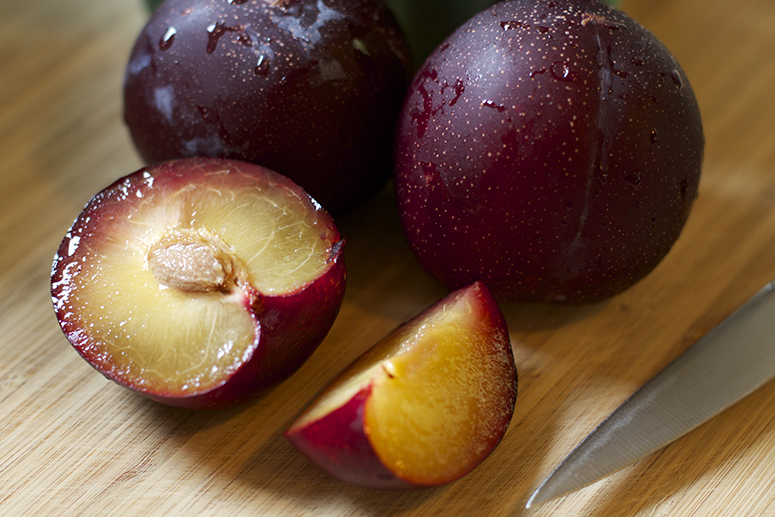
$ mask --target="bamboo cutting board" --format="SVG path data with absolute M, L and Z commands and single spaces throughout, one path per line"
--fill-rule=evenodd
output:
M 676 56 L 693 84 L 703 114 L 707 141 L 705 165 L 698 199 L 680 240 L 656 270 L 633 288 L 603 304 L 575 307 L 518 304 L 504 305 L 520 375 L 520 394 L 512 424 L 500 447 L 475 472 L 448 486 L 404 493 L 372 491 L 340 483 L 305 460 L 280 435 L 310 400 L 339 370 L 389 331 L 445 294 L 416 264 L 401 235 L 390 188 L 368 206 L 337 223 L 347 240 L 348 289 L 339 319 L 311 360 L 279 388 L 248 406 L 213 414 L 169 409 L 141 398 L 103 379 L 72 350 L 57 327 L 49 296 L 49 271 L 56 246 L 86 201 L 105 185 L 141 166 L 121 119 L 121 82 L 128 53 L 147 16 L 139 0 L 39 0 L 0 3 L 0 266 L 0 516 L 77 515 L 466 516 L 775 515 L 775 384 L 770 384 L 667 448 L 585 489 L 528 511 L 523 508 L 531 492 L 567 452 L 632 392 L 775 276 L 775 4 L 769 0 L 625 0 L 620 7 L 656 34 Z

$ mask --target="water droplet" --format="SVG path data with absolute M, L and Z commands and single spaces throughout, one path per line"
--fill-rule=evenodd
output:
M 385 360 L 382 364 L 383 369 L 390 379 L 395 378 L 398 374 L 398 372 L 395 366 L 390 360 Z
M 220 121 L 218 114 L 216 110 L 208 107 L 196 105 L 195 107 L 199 113 L 202 118 L 204 122 L 213 124 L 214 123 L 219 123 Z
M 641 171 L 632 171 L 628 173 L 625 179 L 628 183 L 634 187 L 636 187 L 641 184 L 642 179 L 642 175 Z
M 679 71 L 674 69 L 668 74 L 678 89 L 684 88 L 683 87 L 683 82 L 680 74 Z
M 246 32 L 239 30 L 238 42 L 245 46 L 252 46 L 252 40 L 249 35 Z
M 236 5 L 240 5 L 245 3 L 249 0 L 229 0 L 229 4 Z
M 526 29 L 530 27 L 530 26 L 522 22 L 513 20 L 514 21 L 505 21 L 500 23 L 500 26 L 505 30 Z
M 506 107 L 491 100 L 482 100 L 481 102 L 481 106 L 490 108 L 495 109 L 499 112 L 504 112 L 506 109 Z
M 233 27 L 225 25 L 223 22 L 216 22 L 207 27 L 208 38 L 207 53 L 210 54 L 216 50 L 219 41 L 222 36 L 228 32 L 237 32 L 241 31 L 241 27 Z M 250 45 L 251 43 L 249 36 L 240 33 L 240 42 L 244 44 Z
M 263 76 L 267 75 L 270 69 L 270 58 L 263 54 L 259 55 L 257 63 L 254 69 L 255 75 Z
M 554 62 L 550 68 L 551 75 L 556 79 L 562 81 L 576 81 L 576 75 L 565 63 L 561 62 Z
M 160 50 L 166 51 L 173 45 L 176 32 L 177 32 L 175 28 L 171 26 L 167 30 L 162 37 L 159 43 Z
M 688 188 L 688 178 L 685 177 L 681 179 L 680 186 L 680 194 L 681 198 L 685 198 L 687 196 Z

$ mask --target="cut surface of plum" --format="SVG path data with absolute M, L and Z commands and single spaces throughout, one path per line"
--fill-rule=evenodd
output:
M 505 322 L 485 286 L 478 283 L 453 293 L 419 316 L 401 326 L 354 362 L 332 383 L 286 433 L 290 441 L 314 462 L 345 481 L 382 488 L 401 488 L 439 485 L 459 478 L 480 463 L 501 440 L 513 413 L 517 390 L 517 375 Z M 336 434 L 345 435 L 358 428 L 377 461 L 369 466 L 361 447 L 351 445 L 332 451 L 326 441 Z
M 93 198 L 68 232 L 55 259 L 52 281 L 55 308 L 66 335 L 82 355 L 110 377 L 126 385 L 152 393 L 184 395 L 205 392 L 225 382 L 250 359 L 263 337 L 262 319 L 271 314 L 272 298 L 291 297 L 332 270 L 341 243 L 331 218 L 300 189 L 285 178 L 257 166 L 220 160 L 190 159 L 142 170 L 118 181 Z M 331 294 L 341 302 L 340 288 Z

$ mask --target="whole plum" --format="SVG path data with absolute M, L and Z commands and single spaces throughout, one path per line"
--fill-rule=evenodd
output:
M 259 164 L 290 177 L 333 214 L 346 212 L 377 192 L 390 178 L 392 140 L 395 124 L 411 71 L 409 52 L 402 32 L 390 11 L 378 0 L 168 0 L 156 9 L 136 41 L 127 66 L 124 87 L 125 119 L 141 157 L 149 164 L 182 157 L 203 156 L 238 159 Z
M 500 301 L 597 302 L 621 292 L 643 278 L 663 259 L 679 236 L 697 194 L 705 142 L 698 105 L 686 75 L 669 51 L 649 32 L 622 12 L 595 0 L 510 0 L 498 4 L 471 18 L 430 55 L 413 80 L 401 114 L 395 151 L 395 182 L 403 229 L 420 265 L 451 289 L 478 280 L 484 280 Z

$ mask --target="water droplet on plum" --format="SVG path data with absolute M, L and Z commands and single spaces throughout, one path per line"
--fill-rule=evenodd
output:
M 556 79 L 562 81 L 567 81 L 571 82 L 576 80 L 576 76 L 572 70 L 563 62 L 557 61 L 552 64 L 550 68 L 551 75 Z
M 482 100 L 481 102 L 481 106 L 490 108 L 495 109 L 500 112 L 504 112 L 506 109 L 506 107 L 491 100 Z
M 160 50 L 165 51 L 169 49 L 173 45 L 175 36 L 177 32 L 174 27 L 170 26 L 160 40 L 159 45 Z
M 683 82 L 680 73 L 676 70 L 674 69 L 668 74 L 677 88 L 679 89 L 683 88 Z
M 530 26 L 522 22 L 518 21 L 505 21 L 500 23 L 501 29 L 505 30 L 526 29 L 530 27 Z
M 257 63 L 254 69 L 255 75 L 261 76 L 265 76 L 269 73 L 270 67 L 270 58 L 262 53 L 258 58 Z
M 634 170 L 630 172 L 625 176 L 625 180 L 632 186 L 635 187 L 639 186 L 642 180 L 642 175 L 641 171 Z
M 242 27 L 233 27 L 225 25 L 223 22 L 217 22 L 207 26 L 208 42 L 206 50 L 208 54 L 213 53 L 216 49 L 219 41 L 222 36 L 228 32 L 240 32 Z M 239 39 L 240 42 L 248 46 L 252 44 L 249 36 L 245 34 L 240 34 Z

